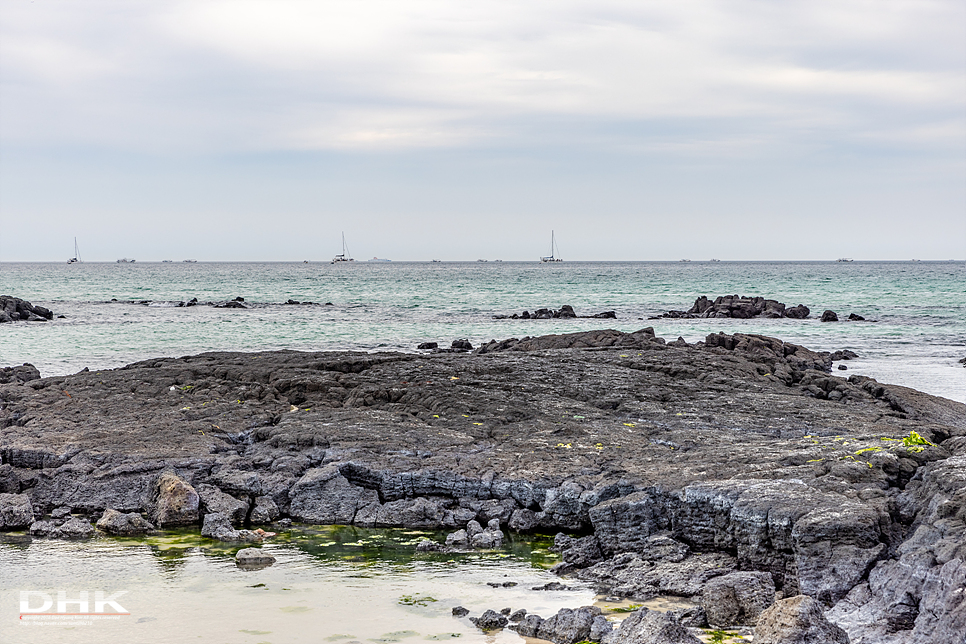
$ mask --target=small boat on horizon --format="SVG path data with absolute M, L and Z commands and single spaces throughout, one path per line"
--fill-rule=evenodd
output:
M 74 257 L 70 258 L 67 262 L 67 264 L 82 263 L 76 236 L 74 242 Z
M 332 259 L 331 263 L 334 264 L 342 262 L 354 262 L 354 260 L 349 253 L 345 240 L 344 231 L 342 234 L 342 253 L 337 255 Z
M 121 259 L 116 260 L 116 263 L 134 263 L 137 261 L 134 259 L 123 258 Z
M 366 261 L 370 262 L 390 262 L 393 260 L 383 258 L 373 257 L 373 258 Z
M 840 258 L 835 261 L 839 262 L 853 262 L 853 259 L 851 258 Z
M 551 252 L 549 256 L 540 257 L 540 263 L 551 263 L 562 262 L 563 260 L 555 256 L 555 253 L 559 253 L 559 250 L 556 245 L 555 240 L 555 235 L 552 229 L 551 240 Z

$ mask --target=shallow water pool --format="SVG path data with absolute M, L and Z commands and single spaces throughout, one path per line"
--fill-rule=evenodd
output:
M 442 540 L 440 534 L 410 530 L 371 530 L 340 526 L 297 526 L 260 546 L 278 559 L 274 565 L 254 571 L 237 568 L 233 554 L 245 546 L 224 544 L 200 537 L 196 531 L 168 531 L 141 538 L 102 537 L 75 542 L 6 535 L 0 546 L 0 642 L 36 643 L 79 642 L 182 642 L 276 644 L 291 642 L 408 642 L 450 640 L 499 643 L 524 641 L 511 630 L 484 635 L 464 619 L 453 618 L 451 608 L 461 604 L 475 616 L 490 608 L 523 608 L 547 618 L 563 607 L 575 608 L 596 601 L 591 587 L 564 579 L 570 590 L 538 591 L 531 588 L 560 579 L 547 570 L 559 559 L 547 550 L 551 540 L 511 541 L 501 550 L 453 555 L 416 553 L 415 546 L 422 537 Z M 111 600 L 117 605 L 95 606 L 95 599 Z M 87 592 L 87 606 L 77 602 Z

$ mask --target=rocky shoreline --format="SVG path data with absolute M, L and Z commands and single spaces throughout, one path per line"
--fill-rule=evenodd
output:
M 832 356 L 765 336 L 712 334 L 703 343 L 666 342 L 647 328 L 632 334 L 608 330 L 490 342 L 469 353 L 216 353 L 142 361 L 120 369 L 41 379 L 28 366 L 12 369 L 0 392 L 0 530 L 24 529 L 49 520 L 50 530 L 83 531 L 89 517 L 123 529 L 194 525 L 233 540 L 258 540 L 257 526 L 279 521 L 395 527 L 477 531 L 565 532 L 557 541 L 565 560 L 555 572 L 592 581 L 603 593 L 638 600 L 660 595 L 734 598 L 731 617 L 707 613 L 725 600 L 705 600 L 705 624 L 759 624 L 777 594 L 801 613 L 818 610 L 855 643 L 960 642 L 966 627 L 966 536 L 966 405 L 858 376 L 843 378 L 831 375 Z M 658 619 L 641 614 L 634 629 Z

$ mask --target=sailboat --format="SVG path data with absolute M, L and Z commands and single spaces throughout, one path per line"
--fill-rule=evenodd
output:
M 342 253 L 337 255 L 332 259 L 331 263 L 334 264 L 340 262 L 353 262 L 354 260 L 349 254 L 345 240 L 344 233 L 343 231 L 342 236 Z
M 551 254 L 548 256 L 540 257 L 540 261 L 544 263 L 559 262 L 563 261 L 561 258 L 555 257 L 555 252 L 559 252 L 559 249 L 557 249 L 555 241 L 554 231 L 552 229 L 551 246 Z
M 74 243 L 75 249 L 74 256 L 67 261 L 67 264 L 81 263 L 82 261 L 80 256 L 79 249 L 76 237 L 75 236 Z

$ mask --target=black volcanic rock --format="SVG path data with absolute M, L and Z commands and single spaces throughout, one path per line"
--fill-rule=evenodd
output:
M 496 529 L 578 533 L 564 550 L 574 573 L 609 594 L 640 599 L 659 594 L 698 597 L 711 580 L 734 572 L 767 573 L 785 598 L 804 593 L 828 609 L 829 619 L 863 641 L 950 641 L 961 632 L 966 578 L 966 405 L 859 376 L 833 376 L 831 355 L 760 334 L 710 334 L 702 343 L 668 345 L 649 328 L 632 333 L 605 330 L 488 342 L 472 353 L 231 352 L 146 360 L 117 369 L 0 384 L 0 479 L 11 520 L 0 511 L 0 524 L 11 526 L 65 506 L 80 514 L 99 515 L 107 509 L 144 514 L 157 523 L 203 520 L 211 533 L 236 541 L 250 538 L 241 525 L 257 514 L 311 522 L 456 531 L 475 523 L 494 524 Z
M 53 319 L 54 314 L 50 310 L 40 306 L 34 306 L 30 302 L 10 296 L 2 295 L 0 298 L 0 323 L 16 321 L 20 320 L 25 321 L 38 321 L 43 322 Z

